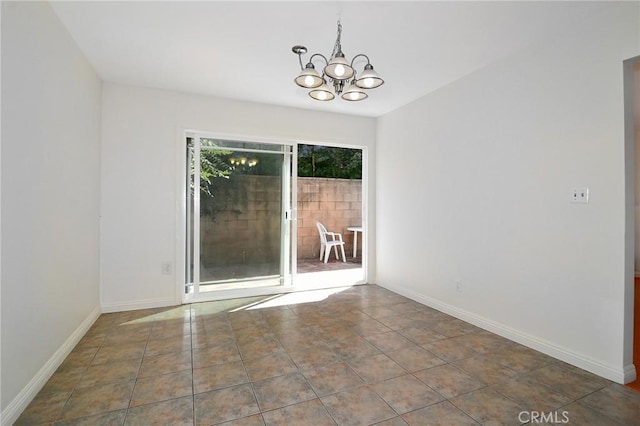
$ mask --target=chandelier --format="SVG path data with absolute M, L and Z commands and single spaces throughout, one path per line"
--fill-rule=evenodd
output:
M 385 82 L 374 70 L 366 54 L 357 54 L 349 64 L 341 48 L 341 40 L 342 26 L 339 20 L 337 26 L 337 36 L 332 53 L 329 59 L 318 53 L 311 55 L 307 64 L 303 68 L 302 55 L 308 52 L 305 46 L 297 45 L 292 48 L 293 52 L 298 55 L 301 69 L 300 73 L 294 80 L 297 85 L 310 90 L 309 95 L 314 99 L 321 101 L 329 101 L 334 99 L 337 95 L 341 95 L 342 99 L 349 101 L 359 101 L 368 98 L 366 90 L 378 87 Z M 365 58 L 367 62 L 361 74 L 358 76 L 354 68 L 355 60 L 360 57 Z M 315 69 L 313 62 L 315 58 L 322 58 L 325 65 L 321 76 Z M 327 77 L 333 86 L 333 93 L 327 82 Z M 347 83 L 349 84 L 345 90 Z

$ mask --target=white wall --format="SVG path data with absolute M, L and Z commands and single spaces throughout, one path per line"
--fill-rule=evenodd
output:
M 316 112 L 235 101 L 203 96 L 105 83 L 103 94 L 102 172 L 101 300 L 103 309 L 109 311 L 175 304 L 180 302 L 177 293 L 179 276 L 161 275 L 161 262 L 166 261 L 174 262 L 182 253 L 182 247 L 177 246 L 178 223 L 175 219 L 180 188 L 178 183 L 183 170 L 177 159 L 179 150 L 184 144 L 182 131 L 186 129 L 238 135 L 372 146 L 375 141 L 375 119 Z M 369 200 L 374 203 L 373 174 L 370 174 Z M 373 238 L 369 245 L 373 250 Z
M 640 59 L 635 64 L 633 68 L 633 76 L 632 80 L 633 96 L 632 102 L 634 126 L 634 135 L 635 141 L 634 145 L 635 151 L 635 174 L 634 178 L 635 182 L 635 198 L 634 202 L 635 218 L 635 246 L 639 249 L 635 251 L 634 270 L 640 275 Z
M 2 321 L 1 378 L 3 424 L 20 412 L 81 335 L 99 313 L 99 199 L 101 82 L 46 2 L 2 2 L 2 234 Z
M 378 120 L 376 177 L 377 181 L 377 283 L 437 307 L 619 382 L 632 378 L 631 353 L 623 353 L 623 330 L 625 326 L 624 296 L 625 188 L 622 61 L 639 53 L 638 3 L 619 3 L 607 7 L 583 22 L 582 30 L 555 39 L 468 76 Z M 570 204 L 568 195 L 572 187 L 590 187 L 590 204 Z

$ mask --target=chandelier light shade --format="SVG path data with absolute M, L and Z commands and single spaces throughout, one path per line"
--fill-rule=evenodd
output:
M 341 41 L 342 25 L 338 20 L 337 38 L 331 55 L 328 60 L 324 55 L 317 53 L 311 55 L 307 64 L 303 67 L 302 55 L 308 52 L 305 46 L 297 45 L 292 48 L 293 53 L 298 54 L 301 71 L 294 81 L 299 87 L 310 89 L 309 94 L 313 99 L 321 101 L 329 101 L 339 96 L 346 101 L 358 101 L 366 99 L 368 95 L 367 90 L 381 86 L 385 82 L 374 70 L 367 55 L 357 53 L 349 63 L 342 51 Z M 367 63 L 359 76 L 354 67 L 355 60 L 360 57 L 366 58 Z M 321 76 L 315 68 L 314 60 L 324 60 L 324 66 Z M 332 89 L 327 82 L 327 78 L 333 87 Z
M 321 101 L 327 101 L 334 100 L 335 96 L 328 85 L 324 82 L 321 86 L 310 91 L 309 94 L 312 98 Z
M 301 72 L 295 80 L 296 84 L 301 87 L 308 88 L 315 88 L 320 86 L 325 83 L 323 79 L 315 69 L 312 63 L 308 63 L 306 67 Z
M 356 81 L 355 83 L 358 87 L 366 89 L 374 88 L 378 87 L 384 83 L 384 81 L 374 70 L 372 65 L 369 63 L 365 66 L 364 70 Z
M 368 95 L 364 90 L 356 85 L 354 80 L 343 93 L 341 97 L 345 100 L 350 101 L 358 101 L 366 99 Z
M 328 64 L 324 69 L 324 73 L 331 78 L 340 80 L 349 79 L 353 76 L 355 72 L 353 68 L 351 67 L 340 50 L 335 56 Z

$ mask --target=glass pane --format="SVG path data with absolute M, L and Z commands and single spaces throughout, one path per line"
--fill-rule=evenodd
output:
M 278 154 L 211 149 L 203 149 L 201 155 L 200 198 L 200 291 L 206 291 L 230 282 L 249 281 L 263 280 L 270 285 L 280 284 L 281 266 L 282 200 L 283 177 L 282 170 L 284 155 Z

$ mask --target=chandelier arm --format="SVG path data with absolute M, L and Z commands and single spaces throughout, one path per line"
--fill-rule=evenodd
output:
M 314 54 L 310 57 L 309 62 L 311 63 L 313 62 L 313 58 L 317 56 L 321 57 L 325 62 L 325 65 L 328 65 L 329 62 L 325 56 L 319 53 L 315 53 L 317 54 Z
M 351 62 L 351 67 L 355 69 L 353 66 L 355 62 L 355 61 L 358 57 L 362 57 L 366 58 L 367 62 L 367 64 L 370 64 L 370 61 L 367 55 L 363 54 L 356 54 L 358 55 L 354 56 Z

